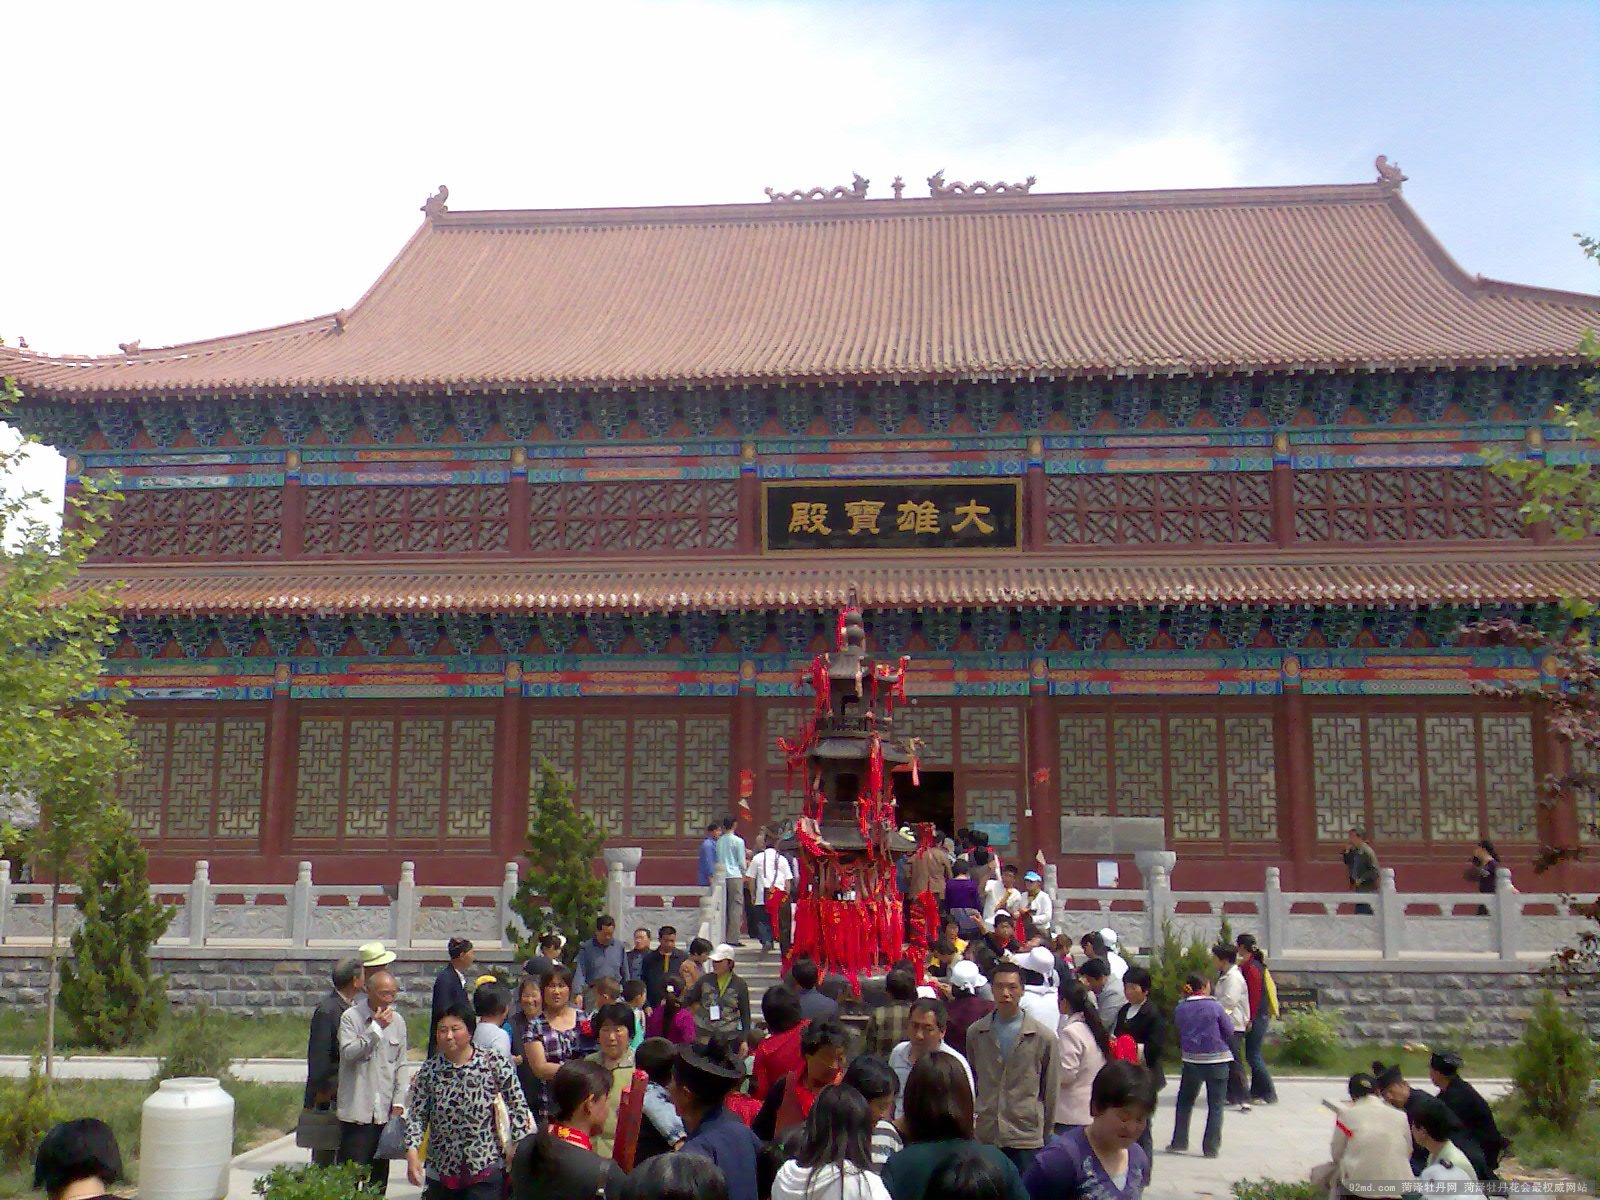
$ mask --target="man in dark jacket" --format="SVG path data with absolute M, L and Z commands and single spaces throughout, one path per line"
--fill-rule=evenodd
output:
M 803 1019 L 815 1023 L 836 1019 L 840 1013 L 837 1003 L 817 990 L 820 978 L 819 968 L 814 960 L 808 956 L 802 955 L 795 960 L 790 972 L 793 983 L 799 995 Z
M 475 955 L 473 943 L 469 939 L 456 937 L 447 942 L 448 963 L 437 975 L 432 989 L 431 1014 L 427 1054 L 430 1058 L 438 1053 L 435 1034 L 440 1019 L 445 1012 L 456 1006 L 472 1008 L 471 995 L 473 989 L 469 986 L 467 972 L 471 969 Z
M 1431 1056 L 1429 1067 L 1430 1079 L 1438 1090 L 1438 1097 L 1450 1110 L 1460 1123 L 1463 1133 L 1472 1139 L 1483 1158 L 1486 1178 L 1495 1178 L 1500 1159 L 1508 1144 L 1498 1127 L 1490 1105 L 1472 1085 L 1460 1077 L 1462 1059 L 1454 1052 L 1438 1052 Z
M 338 1029 L 340 1018 L 364 987 L 364 973 L 361 960 L 354 956 L 341 958 L 334 963 L 331 973 L 332 990 L 319 1003 L 312 1014 L 307 1049 L 307 1078 L 303 1103 L 304 1107 L 336 1111 L 339 1065 Z M 312 1149 L 312 1162 L 318 1165 L 333 1165 L 337 1152 L 337 1140 L 330 1149 Z
M 1350 890 L 1356 892 L 1378 892 L 1380 884 L 1380 869 L 1375 851 L 1367 840 L 1365 830 L 1358 828 L 1353 828 L 1348 831 L 1346 848 L 1341 857 L 1347 869 Z M 1369 904 L 1362 903 L 1355 906 L 1356 913 L 1370 914 L 1372 910 Z
M 687 957 L 677 946 L 677 929 L 669 925 L 659 928 L 657 948 L 644 961 L 642 979 L 646 987 L 646 1004 L 651 1008 L 659 1006 L 664 1000 L 667 979 L 675 976 L 682 979 L 682 969 Z
M 610 978 L 621 984 L 624 977 L 624 949 L 615 939 L 615 919 L 608 915 L 602 915 L 596 919 L 594 935 L 580 946 L 577 955 L 572 986 L 572 996 L 581 997 L 599 979 Z

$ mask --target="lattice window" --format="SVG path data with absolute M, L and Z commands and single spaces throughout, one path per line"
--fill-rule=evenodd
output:
M 966 790 L 961 822 L 969 826 L 979 822 L 1007 823 L 1012 831 L 1012 847 L 1019 832 L 1022 811 L 1017 790 L 1009 788 L 971 788 Z M 1008 845 L 999 845 L 997 849 L 1007 849 Z
M 1107 776 L 1109 740 L 1104 716 L 1089 717 L 1061 717 L 1058 722 L 1059 744 L 1059 786 L 1063 815 L 1105 815 L 1111 810 Z
M 137 715 L 130 736 L 139 758 L 119 779 L 117 795 L 130 814 L 133 827 L 146 839 L 190 842 L 255 838 L 259 834 L 266 754 L 266 721 L 257 717 L 178 717 Z
M 1277 839 L 1275 747 L 1272 718 L 1266 714 L 1183 711 L 1165 713 L 1114 711 L 1058 717 L 1059 781 L 1063 816 L 1101 815 L 1164 818 L 1173 841 L 1271 842 Z
M 389 845 L 453 845 L 489 840 L 494 761 L 494 718 L 479 716 L 307 716 L 300 721 L 295 832 L 298 838 L 335 840 L 347 848 L 373 849 Z
M 1098 545 L 1264 544 L 1272 540 L 1269 472 L 1215 472 L 1188 473 L 1088 474 L 1050 477 L 1046 493 L 1046 531 L 1051 544 Z
M 1350 828 L 1367 827 L 1379 841 L 1468 843 L 1485 836 L 1518 841 L 1535 841 L 1535 785 L 1531 719 L 1526 713 L 1428 709 L 1420 705 L 1410 711 L 1378 713 L 1318 713 L 1311 721 L 1311 746 L 1318 838 L 1327 841 L 1342 841 Z
M 1600 842 L 1600 792 L 1594 788 L 1573 788 L 1580 842 L 1590 845 Z M 1572 770 L 1588 774 L 1591 778 L 1600 775 L 1600 756 L 1586 746 L 1572 745 L 1571 750 Z
M 1270 716 L 1225 717 L 1223 724 L 1226 764 L 1225 783 L 1229 831 L 1233 840 L 1276 841 L 1278 834 L 1274 727 Z
M 1482 540 L 1521 538 L 1529 533 L 1517 510 L 1522 499 L 1515 484 L 1493 475 L 1487 468 L 1400 467 L 1379 469 L 1298 470 L 1293 477 L 1296 537 L 1304 541 L 1335 542 Z
M 896 730 L 903 736 L 913 736 L 922 739 L 921 760 L 922 764 L 947 765 L 953 763 L 954 742 L 953 733 L 954 713 L 950 705 L 931 705 L 923 701 L 896 709 Z
M 1020 707 L 985 705 L 978 706 L 967 705 L 960 710 L 960 752 L 962 765 L 1014 765 L 1022 762 L 1022 719 Z
M 109 526 L 91 554 L 96 561 L 164 558 L 221 559 L 278 555 L 281 549 L 282 523 L 282 490 L 264 487 L 148 489 L 128 492 L 114 509 Z
M 398 553 L 486 553 L 504 550 L 508 544 L 509 491 L 499 485 L 382 485 L 316 486 L 305 490 L 304 546 L 307 556 Z
M 628 554 L 733 549 L 737 543 L 738 524 L 737 484 L 730 480 L 691 481 L 568 482 L 533 485 L 531 492 L 529 535 L 530 548 L 536 553 Z
M 730 809 L 731 720 L 725 716 L 595 716 L 567 718 L 536 718 L 530 723 L 534 764 L 542 754 L 574 778 L 576 799 L 607 835 L 646 838 L 696 838 L 712 820 L 725 816 Z M 537 786 L 537 772 L 530 786 Z

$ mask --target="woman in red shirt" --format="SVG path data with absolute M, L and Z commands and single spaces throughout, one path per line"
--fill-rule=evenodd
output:
M 754 1052 L 751 1093 L 756 1100 L 764 1102 L 771 1087 L 778 1080 L 800 1069 L 802 1062 L 800 1046 L 801 1032 L 807 1023 L 802 1018 L 799 994 L 786 985 L 766 989 L 761 1002 L 762 1016 L 768 1033 Z

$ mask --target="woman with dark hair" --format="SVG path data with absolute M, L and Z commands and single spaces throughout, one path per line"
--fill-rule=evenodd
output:
M 670 1154 L 653 1158 L 635 1170 L 621 1189 L 621 1200 L 730 1200 L 729 1188 L 722 1172 L 710 1159 L 684 1154 Z
M 839 1082 L 842 1077 L 848 1049 L 848 1035 L 840 1022 L 831 1020 L 806 1025 L 800 1035 L 801 1066 L 775 1082 L 770 1088 L 752 1127 L 764 1140 L 768 1140 L 803 1122 L 816 1098 L 824 1089 Z
M 1496 890 L 1497 871 L 1504 865 L 1499 861 L 1495 845 L 1485 838 L 1475 844 L 1470 861 L 1464 872 L 1464 879 L 1475 884 L 1478 891 L 1483 894 L 1492 895 Z M 1489 915 L 1488 906 L 1479 906 L 1478 915 Z
M 1095 1078 L 1111 1057 L 1111 1042 L 1099 1013 L 1096 999 L 1077 978 L 1064 978 L 1057 989 L 1061 1019 L 1058 1031 L 1059 1059 L 1058 1093 L 1054 1109 L 1054 1131 L 1058 1134 L 1089 1124 L 1091 1091 Z
M 802 1063 L 800 1044 L 804 1022 L 799 994 L 787 985 L 766 989 L 761 1002 L 762 1016 L 767 1028 L 767 1034 L 755 1051 L 752 1069 L 751 1094 L 759 1101 L 764 1101 L 773 1085 L 781 1078 L 799 1069 Z
M 650 1014 L 645 1023 L 645 1033 L 647 1037 L 663 1038 L 675 1045 L 690 1044 L 695 1038 L 695 1024 L 693 1012 L 684 1004 L 684 995 L 688 987 L 678 975 L 668 975 L 663 982 L 663 1000 Z
M 608 1156 L 595 1150 L 595 1140 L 611 1116 L 611 1079 L 607 1071 L 594 1061 L 586 1059 L 566 1063 L 558 1069 L 550 1085 L 553 1119 L 546 1129 L 523 1139 L 516 1149 L 511 1166 L 511 1195 L 514 1200 L 593 1200 L 597 1192 L 612 1193 L 626 1178 Z
M 1093 1080 L 1090 1102 L 1091 1122 L 1055 1138 L 1035 1159 L 1024 1176 L 1024 1185 L 1032 1200 L 1139 1200 L 1150 1180 L 1150 1159 L 1139 1143 L 1156 1106 L 1156 1087 L 1148 1069 L 1134 1063 L 1116 1060 L 1102 1069 Z
M 950 1160 L 972 1152 L 984 1158 L 1006 1178 L 1006 1200 L 1026 1200 L 1027 1193 L 1015 1168 L 1001 1150 L 974 1140 L 974 1097 L 966 1069 L 953 1055 L 927 1054 L 912 1067 L 906 1085 L 904 1111 L 905 1148 L 893 1156 L 883 1170 L 883 1180 L 893 1200 L 922 1200 L 933 1175 Z
M 548 1083 L 564 1063 L 583 1057 L 596 1049 L 590 1015 L 572 1005 L 572 974 L 565 966 L 557 965 L 542 983 L 542 1012 L 532 1023 L 524 1048 L 524 1060 L 536 1079 Z M 551 1117 L 551 1104 L 547 1093 L 541 1118 Z
M 438 1054 L 426 1061 L 412 1080 L 405 1117 L 407 1176 L 413 1186 L 425 1186 L 424 1200 L 500 1200 L 504 1185 L 504 1147 L 496 1126 L 496 1099 L 505 1103 L 508 1140 L 522 1139 L 534 1126 L 512 1063 L 503 1055 L 474 1047 L 472 1036 L 476 1021 L 472 1008 L 454 1004 L 440 1014 L 434 1031 Z M 420 1150 L 425 1135 L 428 1142 L 426 1176 Z
M 930 1178 L 922 1200 L 1007 1200 L 1011 1195 L 1009 1174 L 980 1154 L 968 1151 L 949 1158 Z
M 116 1200 L 107 1191 L 108 1186 L 124 1179 L 121 1154 L 113 1132 L 106 1123 L 97 1119 L 78 1119 L 58 1124 L 48 1131 L 40 1142 L 35 1156 L 33 1187 L 44 1191 L 50 1200 Z
M 526 1052 L 527 1044 L 532 1035 L 533 1024 L 542 1012 L 542 976 L 524 973 L 519 979 L 515 1008 L 506 1026 L 511 1045 L 511 1053 L 529 1110 L 538 1118 L 544 1113 L 544 1084 L 533 1073 L 528 1063 Z
M 826 1088 L 817 1098 L 805 1120 L 795 1156 L 780 1168 L 773 1183 L 772 1200 L 808 1200 L 813 1196 L 839 1200 L 889 1200 L 888 1193 L 879 1177 L 871 1171 L 871 1148 L 872 1118 L 866 1101 L 856 1089 L 842 1084 Z
M 635 1055 L 631 1048 L 635 1011 L 631 1006 L 620 1002 L 605 1005 L 596 1012 L 591 1023 L 599 1049 L 585 1060 L 597 1064 L 607 1071 L 612 1081 L 610 1091 L 610 1106 L 603 1129 L 594 1137 L 594 1151 L 603 1157 L 609 1158 L 613 1152 L 617 1115 L 624 1091 L 630 1086 L 635 1070 Z
M 1277 1104 L 1275 1085 L 1265 1062 L 1264 1047 L 1273 1013 L 1271 999 L 1274 991 L 1269 990 L 1267 966 L 1256 937 L 1248 933 L 1240 933 L 1235 940 L 1240 971 L 1245 981 L 1249 1021 L 1244 1041 L 1244 1051 L 1249 1070 L 1249 1097 L 1252 1103 Z

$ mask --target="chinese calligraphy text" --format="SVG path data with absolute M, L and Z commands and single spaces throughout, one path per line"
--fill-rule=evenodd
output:
M 768 483 L 764 490 L 767 551 L 829 550 L 1012 549 L 1020 545 L 1020 482 L 1013 480 L 910 480 L 889 482 Z

